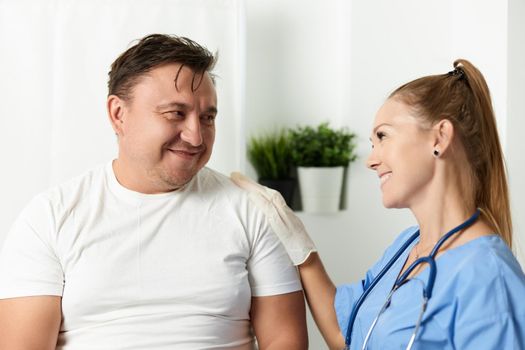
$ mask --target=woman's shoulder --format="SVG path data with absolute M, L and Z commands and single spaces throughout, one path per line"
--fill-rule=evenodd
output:
M 475 312 L 479 313 L 483 309 L 485 314 L 494 315 L 505 313 L 511 310 L 525 314 L 525 306 L 522 302 L 525 291 L 525 274 L 512 252 L 498 234 L 479 237 L 448 251 L 436 260 L 438 273 L 436 286 L 442 285 L 442 290 L 451 298 L 458 301 L 458 307 L 462 308 L 465 313 L 470 314 L 469 309 L 480 309 Z
M 481 277 L 486 276 L 492 278 L 496 278 L 500 276 L 515 275 L 521 278 L 525 285 L 525 276 L 521 267 L 511 250 L 499 235 L 493 234 L 476 238 L 446 252 L 444 262 L 453 270 L 460 272 L 469 271 L 473 273 L 479 272 Z
M 525 293 L 525 275 L 512 252 L 499 235 L 492 234 L 475 238 L 461 245 L 446 251 L 436 259 L 436 278 L 432 295 L 428 305 L 427 317 L 433 317 L 444 331 L 454 338 L 457 348 L 484 348 L 488 349 L 505 348 L 512 344 L 517 348 L 523 348 L 522 344 L 525 326 L 525 305 L 522 300 Z

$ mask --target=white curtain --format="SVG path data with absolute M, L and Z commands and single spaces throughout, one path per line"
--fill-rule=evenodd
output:
M 111 62 L 137 39 L 152 33 L 174 34 L 188 37 L 219 53 L 219 61 L 216 67 L 219 110 L 215 148 L 209 166 L 226 173 L 244 167 L 243 111 L 244 107 L 244 4 L 241 0 L 0 0 L 0 126 L 2 133 L 0 140 L 1 169 L 0 174 L 0 246 L 6 232 L 18 213 L 33 195 L 116 156 L 116 140 L 106 115 L 107 75 Z

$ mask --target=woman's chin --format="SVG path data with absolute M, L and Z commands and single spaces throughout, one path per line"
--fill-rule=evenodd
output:
M 388 209 L 399 209 L 406 208 L 406 205 L 404 205 L 400 202 L 388 197 L 384 196 L 383 197 L 382 202 L 384 207 Z

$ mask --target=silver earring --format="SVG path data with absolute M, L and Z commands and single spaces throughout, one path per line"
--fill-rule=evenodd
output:
M 433 152 L 434 157 L 437 157 L 435 158 L 439 157 L 439 151 L 435 149 Z

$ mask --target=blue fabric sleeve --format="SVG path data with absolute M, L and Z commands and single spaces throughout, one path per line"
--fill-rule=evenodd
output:
M 525 277 L 519 265 L 508 248 L 501 240 L 496 238 L 491 240 L 484 240 L 491 249 L 472 255 L 472 259 L 467 260 L 468 265 L 462 269 L 471 272 L 460 281 L 464 288 L 456 290 L 462 292 L 458 298 L 458 311 L 455 322 L 454 346 L 458 349 L 485 349 L 489 350 L 504 349 L 525 349 L 525 306 L 523 302 L 525 286 Z
M 351 312 L 356 302 L 364 290 L 365 279 L 359 283 L 342 285 L 337 287 L 336 294 L 334 302 L 334 306 L 336 313 L 337 319 L 341 333 L 345 336 L 347 331 L 348 325 L 349 320 Z
M 418 228 L 413 226 L 404 230 L 387 249 L 379 260 L 367 271 L 364 279 L 357 283 L 351 284 L 338 285 L 334 302 L 334 306 L 339 326 L 344 337 L 347 331 L 350 315 L 358 299 L 385 265 L 404 243 Z
M 495 350 L 500 349 L 525 349 L 525 329 L 519 326 L 525 324 L 525 314 L 517 315 L 509 313 L 494 315 L 494 317 L 474 320 L 469 324 L 464 324 L 460 332 L 456 332 L 457 335 L 454 344 L 457 349 L 477 349 Z

